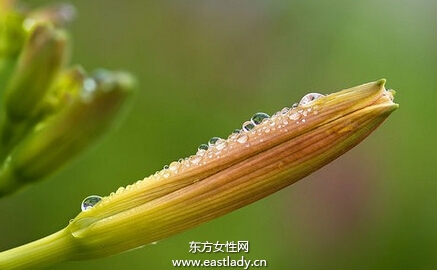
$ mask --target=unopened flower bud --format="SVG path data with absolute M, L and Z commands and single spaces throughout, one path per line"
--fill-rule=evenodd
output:
M 37 124 L 34 129 L 13 149 L 0 170 L 0 194 L 5 194 L 29 182 L 39 180 L 55 172 L 63 165 L 87 148 L 107 131 L 116 118 L 123 104 L 132 91 L 134 84 L 133 78 L 128 74 L 120 72 L 100 72 L 93 77 L 86 78 L 81 81 L 82 88 L 80 93 L 73 92 L 63 98 L 71 98 L 60 111 L 55 113 L 42 122 Z

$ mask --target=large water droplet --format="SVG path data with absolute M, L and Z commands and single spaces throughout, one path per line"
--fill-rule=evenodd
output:
M 325 96 L 325 95 L 318 93 L 311 93 L 307 94 L 300 100 L 299 105 L 304 105 L 309 103 L 321 97 Z
M 255 124 L 251 121 L 247 121 L 243 123 L 242 128 L 244 131 L 248 131 L 252 130 L 255 126 Z
M 97 195 L 93 195 L 86 197 L 82 202 L 81 206 L 81 210 L 84 211 L 91 209 L 92 207 L 102 200 L 102 197 Z
M 254 114 L 251 119 L 252 123 L 256 125 L 257 125 L 261 124 L 264 119 L 268 119 L 270 116 L 268 114 L 260 112 L 259 112 L 255 114 Z

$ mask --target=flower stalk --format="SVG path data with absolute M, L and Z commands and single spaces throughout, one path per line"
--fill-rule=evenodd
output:
M 305 96 L 298 105 L 284 109 L 269 117 L 264 114 L 256 114 L 250 123 L 243 124 L 243 129 L 230 135 L 227 139 L 214 138 L 210 140 L 208 147 L 201 147 L 196 154 L 181 160 L 173 162 L 157 173 L 124 188 L 120 188 L 115 192 L 80 213 L 70 222 L 68 226 L 53 236 L 60 249 L 65 251 L 61 257 L 54 257 L 49 251 L 54 245 L 39 245 L 39 250 L 33 248 L 40 240 L 30 244 L 0 253 L 0 269 L 15 269 L 32 268 L 65 260 L 86 260 L 112 255 L 158 241 L 226 214 L 263 198 L 305 177 L 338 157 L 359 143 L 384 121 L 398 106 L 393 101 L 394 91 L 384 89 L 385 79 L 344 90 L 325 96 L 318 94 L 310 94 Z M 32 260 L 24 259 L 22 254 L 30 254 L 25 256 L 38 258 L 37 263 L 32 264 Z

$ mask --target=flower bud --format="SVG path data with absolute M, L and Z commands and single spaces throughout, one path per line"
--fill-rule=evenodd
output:
M 134 84 L 133 78 L 125 73 L 113 73 L 101 71 L 89 78 L 85 78 L 81 82 L 82 88 L 80 93 L 75 93 L 75 89 L 65 90 L 57 99 L 53 97 L 55 103 L 60 102 L 64 103 L 61 109 L 36 126 L 12 151 L 0 169 L 0 194 L 6 194 L 29 182 L 36 181 L 48 176 L 56 171 L 63 165 L 90 146 L 98 138 L 105 133 L 118 114 L 123 104 L 132 91 Z M 77 85 L 69 80 L 76 76 L 80 79 L 80 73 L 70 72 L 64 81 L 74 89 Z
M 86 200 L 87 204 L 82 211 L 67 227 L 73 236 L 76 247 L 71 259 L 88 259 L 111 255 L 157 241 L 194 227 L 247 205 L 271 194 L 305 177 L 338 157 L 362 141 L 399 106 L 392 102 L 394 91 L 384 89 L 385 80 L 380 80 L 325 96 L 320 94 L 308 94 L 293 108 L 285 108 L 270 117 L 262 112 L 255 115 L 248 123 L 243 124 L 243 130 L 232 134 L 226 139 L 214 138 L 194 155 L 171 163 L 160 172 L 119 190 L 108 196 L 101 199 Z M 96 203 L 91 208 L 90 201 Z
M 20 122 L 31 117 L 36 108 L 45 96 L 66 59 L 66 52 L 67 38 L 65 32 L 55 29 L 48 25 L 43 24 L 35 26 L 28 39 L 18 60 L 17 66 L 7 87 L 5 95 L 6 117 L 11 122 Z

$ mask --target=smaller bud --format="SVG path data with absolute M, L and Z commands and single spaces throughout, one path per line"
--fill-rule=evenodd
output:
M 12 122 L 20 122 L 31 116 L 35 109 L 44 97 L 51 85 L 55 77 L 59 72 L 66 58 L 66 52 L 67 38 L 65 32 L 55 29 L 51 26 L 47 25 L 39 25 L 34 28 L 25 45 L 18 61 L 17 66 L 8 85 L 5 95 L 5 100 L 6 112 L 8 119 Z
M 99 71 L 91 77 L 83 79 L 81 92 L 75 95 L 74 90 L 65 91 L 56 102 L 66 102 L 62 109 L 35 126 L 34 130 L 14 148 L 0 169 L 0 196 L 9 193 L 27 183 L 43 179 L 55 172 L 74 157 L 81 153 L 105 133 L 114 121 L 126 99 L 131 93 L 135 83 L 132 77 L 126 73 L 118 72 L 113 73 L 105 71 Z M 75 83 L 68 82 L 70 76 L 73 72 L 66 76 L 65 82 L 76 87 Z

